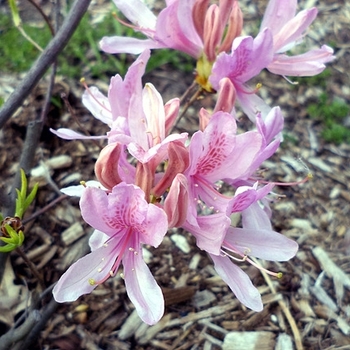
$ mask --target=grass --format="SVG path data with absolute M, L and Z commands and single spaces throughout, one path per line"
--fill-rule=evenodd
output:
M 110 77 L 118 73 L 124 77 L 128 67 L 134 60 L 136 56 L 128 56 L 124 54 L 120 54 L 117 56 L 103 53 L 99 49 L 98 43 L 103 36 L 112 35 L 135 36 L 134 31 L 121 25 L 111 14 L 106 16 L 103 22 L 96 24 L 92 27 L 89 12 L 83 18 L 68 44 L 62 53 L 58 58 L 58 74 L 78 80 L 82 77 L 88 77 L 101 79 L 109 81 Z M 40 53 L 35 47 L 24 38 L 14 26 L 10 15 L 0 14 L 0 72 L 15 73 L 27 71 L 31 66 Z M 154 50 L 148 65 L 147 70 L 149 71 L 167 63 L 178 69 L 188 72 L 193 71 L 194 65 L 193 60 L 184 54 L 171 50 Z M 32 37 L 42 47 L 46 47 L 51 37 L 50 33 L 47 27 L 39 28 L 24 24 L 23 26 L 28 35 Z
M 307 110 L 309 115 L 313 118 L 318 120 L 323 124 L 322 136 L 326 142 L 332 142 L 336 144 L 340 144 L 345 142 L 350 144 L 350 128 L 345 126 L 344 123 L 345 118 L 349 115 L 350 111 L 350 107 L 346 104 L 344 100 L 337 98 L 330 99 L 326 93 L 322 93 L 319 98 L 318 103 L 310 104 Z

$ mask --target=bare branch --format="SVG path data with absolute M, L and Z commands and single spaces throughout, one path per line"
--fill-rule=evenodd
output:
M 24 79 L 4 104 L 0 111 L 0 129 L 2 127 L 22 103 L 56 58 L 66 45 L 76 28 L 79 22 L 86 11 L 91 1 L 92 0 L 75 0 L 75 1 L 70 11 L 56 35 L 50 42 L 29 71 Z

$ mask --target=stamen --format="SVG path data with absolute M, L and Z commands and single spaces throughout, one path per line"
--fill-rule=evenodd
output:
M 250 264 L 254 266 L 260 270 L 265 272 L 269 275 L 273 276 L 280 279 L 283 275 L 283 273 L 281 272 L 273 272 L 264 268 L 263 267 L 258 265 L 249 258 L 247 260 Z
M 110 113 L 111 113 L 111 110 L 107 109 L 106 106 L 101 103 L 94 95 L 91 91 L 87 84 L 86 83 L 85 78 L 81 78 L 80 81 L 86 90 L 89 94 L 95 101 L 98 105 L 99 105 L 105 110 Z
M 291 81 L 290 79 L 285 76 L 282 77 L 288 82 L 293 85 L 297 85 L 300 83 L 296 81 Z
M 224 242 L 225 246 L 221 249 L 221 251 L 224 255 L 233 260 L 239 262 L 243 262 L 247 261 L 248 262 L 252 265 L 260 270 L 265 272 L 268 274 L 277 278 L 281 278 L 283 274 L 281 273 L 283 272 L 273 272 L 264 268 L 256 263 L 251 259 L 247 255 L 251 252 L 250 248 L 246 247 L 244 250 L 244 254 L 243 254 L 232 246 Z M 237 258 L 233 256 L 224 250 L 223 248 L 224 248 L 235 254 L 242 256 L 242 259 Z
M 292 186 L 301 184 L 305 183 L 309 180 L 313 179 L 313 176 L 311 172 L 309 172 L 305 178 L 299 181 L 293 182 L 278 182 L 268 181 L 258 180 L 259 183 L 266 184 L 271 184 L 271 183 L 275 185 L 282 186 Z
M 139 31 L 145 34 L 146 36 L 153 37 L 155 33 L 155 31 L 148 28 L 145 28 L 138 26 L 133 25 L 126 22 L 121 19 L 117 16 L 116 12 L 113 12 L 112 15 L 118 22 L 125 26 L 134 30 L 135 31 Z

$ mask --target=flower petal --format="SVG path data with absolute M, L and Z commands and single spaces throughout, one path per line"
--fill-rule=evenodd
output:
M 143 1 L 137 0 L 113 0 L 113 1 L 117 7 L 129 21 L 131 21 L 135 26 L 140 27 L 140 29 L 144 28 L 151 29 L 155 29 L 156 21 L 156 17 L 145 4 Z
M 300 55 L 290 56 L 279 54 L 281 55 L 276 55 L 274 60 L 267 68 L 271 73 L 288 76 L 313 76 L 318 74 L 322 72 L 326 67 L 324 63 L 330 62 L 336 57 L 333 54 L 333 49 L 325 45 L 324 45 L 319 49 L 311 50 L 305 53 Z
M 93 289 L 95 289 L 98 284 L 93 284 L 93 281 L 97 281 L 103 279 L 109 272 L 113 265 L 118 254 L 118 246 L 116 246 L 115 241 L 107 246 L 103 246 L 80 259 L 71 266 L 62 276 L 53 289 L 53 293 L 54 297 L 57 302 L 69 302 L 77 300 L 81 295 L 91 293 Z
M 147 324 L 152 325 L 158 322 L 163 315 L 164 311 L 164 298 L 161 290 L 147 266 L 142 257 L 141 249 L 137 251 L 128 251 L 123 258 L 124 273 L 125 283 L 128 295 L 132 303 L 134 304 L 140 318 Z
M 182 227 L 191 233 L 196 237 L 197 245 L 200 249 L 204 250 L 209 253 L 216 254 L 220 254 L 221 246 L 227 230 L 231 222 L 229 218 L 223 213 L 218 213 L 206 216 L 201 216 L 197 217 L 198 227 L 197 227 L 186 222 Z
M 230 259 L 226 257 L 209 254 L 214 262 L 215 269 L 220 276 L 224 281 L 228 285 L 239 301 L 249 308 L 253 310 L 258 312 L 262 311 L 263 307 L 261 296 L 259 292 L 253 285 L 250 279 L 246 273 L 242 271 L 239 267 L 232 263 Z
M 247 255 L 270 261 L 286 261 L 294 257 L 298 249 L 298 244 L 294 241 L 272 230 L 256 229 L 246 229 L 230 227 L 227 232 L 224 242 L 224 247 L 228 244 L 236 248 Z
M 145 39 L 143 40 L 134 38 L 115 36 L 110 37 L 103 37 L 99 43 L 99 45 L 102 51 L 113 54 L 122 53 L 139 54 L 143 52 L 144 50 L 149 49 L 164 48 L 165 46 L 151 39 Z
M 275 35 L 282 29 L 285 24 L 295 16 L 297 7 L 297 0 L 270 0 L 264 14 L 264 16 L 261 24 L 260 31 L 267 27 L 272 31 L 273 35 Z
M 63 139 L 69 140 L 86 139 L 106 139 L 107 137 L 106 135 L 98 136 L 89 136 L 83 135 L 70 129 L 64 128 L 60 128 L 56 130 L 50 128 L 50 131 L 57 136 Z

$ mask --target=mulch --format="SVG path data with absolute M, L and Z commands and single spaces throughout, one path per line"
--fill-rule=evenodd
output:
M 238 264 L 248 273 L 262 295 L 265 309 L 259 313 L 249 310 L 239 303 L 227 286 L 217 275 L 208 256 L 196 247 L 194 238 L 187 233 L 176 230 L 170 231 L 159 248 L 144 247 L 145 259 L 164 293 L 166 304 L 164 317 L 155 326 L 148 326 L 139 319 L 126 294 L 124 283 L 119 275 L 109 280 L 93 292 L 72 303 L 59 304 L 30 349 L 122 349 L 206 349 L 260 349 L 350 349 L 350 173 L 350 145 L 326 143 L 321 137 L 322 123 L 309 117 L 307 110 L 308 104 L 317 102 L 320 93 L 325 92 L 330 96 L 340 98 L 349 104 L 350 58 L 350 4 L 345 1 L 326 0 L 321 2 L 311 0 L 300 2 L 300 8 L 316 5 L 320 14 L 306 40 L 310 44 L 334 43 L 337 59 L 328 68 L 331 73 L 324 86 L 307 84 L 307 78 L 292 86 L 282 78 L 263 72 L 259 79 L 263 86 L 260 92 L 270 105 L 280 105 L 285 116 L 285 140 L 276 154 L 264 164 L 264 177 L 270 181 L 287 182 L 301 181 L 310 171 L 314 178 L 303 184 L 285 187 L 277 186 L 274 190 L 278 198 L 272 205 L 272 223 L 275 230 L 297 241 L 300 247 L 295 259 L 281 263 L 259 262 L 264 268 L 283 272 L 283 277 L 278 280 L 261 273 L 258 269 L 243 262 Z M 57 280 L 72 262 L 89 251 L 87 242 L 92 229 L 81 220 L 77 199 L 62 197 L 58 189 L 94 178 L 93 165 L 104 142 L 78 141 L 63 141 L 49 133 L 49 128 L 67 127 L 78 130 L 75 117 L 90 134 L 98 135 L 106 132 L 106 127 L 92 117 L 79 101 L 84 88 L 76 82 L 58 76 L 53 95 L 59 97 L 62 92 L 66 94 L 74 112 L 74 116 L 63 106 L 52 104 L 36 155 L 36 163 L 32 172 L 31 183 L 40 182 L 38 197 L 28 216 L 44 208 L 58 198 L 58 203 L 25 225 L 26 238 L 23 250 L 40 272 L 43 281 L 36 280 L 17 252 L 12 252 L 5 268 L 5 276 L 0 289 L 0 335 L 6 333 L 14 324 L 21 325 L 21 316 L 33 308 L 44 311 L 51 301 L 51 291 L 43 291 Z M 1 193 L 8 193 L 18 166 L 28 120 L 34 120 L 40 111 L 48 82 L 45 77 L 0 133 L 1 150 L 0 161 Z M 146 76 L 168 99 L 183 93 L 192 79 L 190 75 L 180 73 L 167 65 Z M 255 4 L 246 3 L 248 29 L 264 11 L 265 0 Z M 8 95 L 16 85 L 17 77 L 4 75 L 0 77 L 1 93 Z M 190 109 L 188 123 L 190 129 L 196 127 L 195 116 L 198 110 L 197 105 Z M 86 80 L 89 85 L 98 85 L 102 91 L 107 92 L 107 83 Z M 242 116 L 241 125 L 242 131 L 250 124 Z M 211 104 L 210 96 L 199 103 Z

